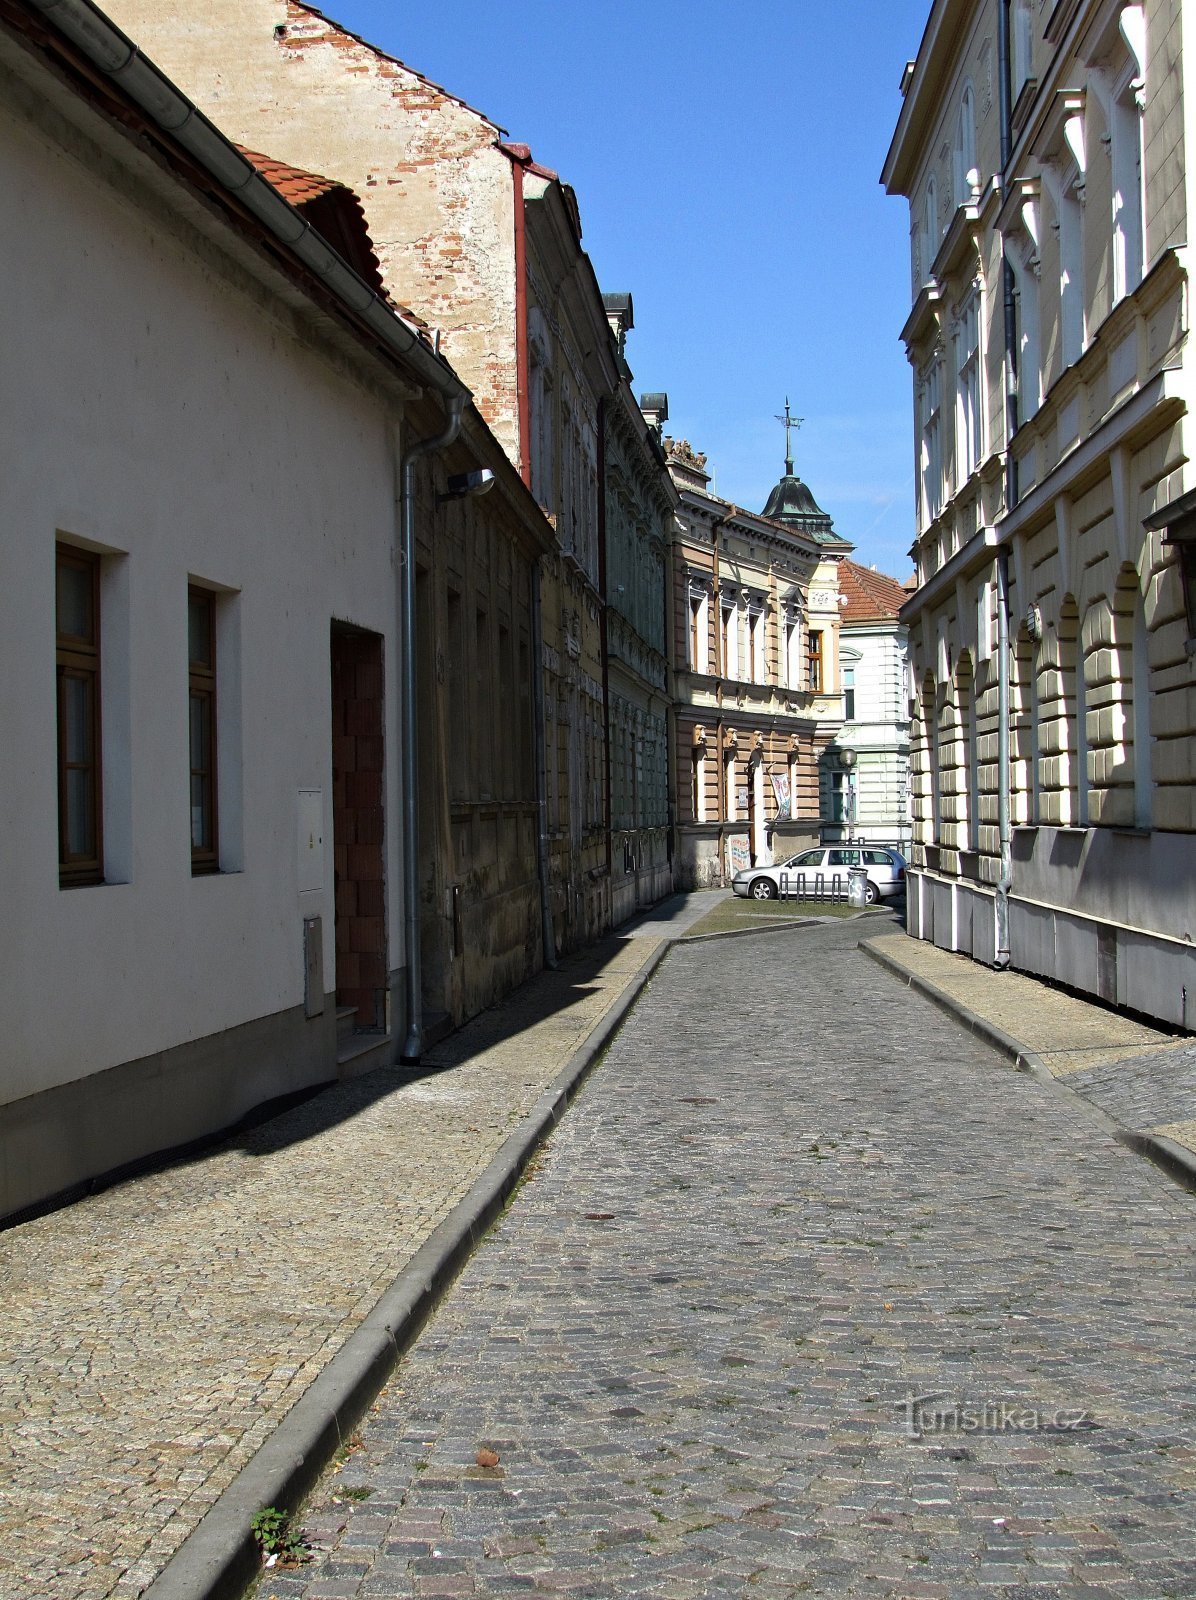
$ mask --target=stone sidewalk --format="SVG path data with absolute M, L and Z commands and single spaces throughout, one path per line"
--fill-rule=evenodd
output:
M 900 933 L 864 940 L 861 948 L 1005 1050 L 1024 1067 L 1059 1083 L 1098 1106 L 1138 1147 L 1171 1168 L 1174 1175 L 1196 1187 L 1196 1040 L 1165 1033 L 1018 972 L 1000 972 Z
M 385 1069 L 337 1086 L 201 1154 L 123 1182 L 84 1201 L 0 1233 L 0 1598 L 9 1600 L 103 1600 L 142 1593 L 256 1454 L 313 1390 L 338 1351 L 356 1336 L 439 1228 L 451 1235 L 462 1205 L 494 1167 L 493 1203 L 500 1206 L 541 1129 L 565 1101 L 561 1078 L 579 1077 L 667 945 L 722 898 L 708 893 L 676 897 L 618 934 L 534 980 L 429 1052 L 418 1070 Z M 416 1289 L 429 1295 L 430 1268 Z

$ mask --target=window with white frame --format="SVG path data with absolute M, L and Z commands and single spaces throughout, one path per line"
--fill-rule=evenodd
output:
M 957 121 L 953 158 L 954 202 L 957 207 L 965 204 L 973 198 L 973 183 L 976 172 L 976 136 L 974 91 L 970 80 L 965 86 L 962 96 Z
M 1083 271 L 1084 251 L 1083 235 L 1082 174 L 1073 166 L 1064 177 L 1058 196 L 1060 271 L 1059 283 L 1060 303 L 1060 341 L 1063 367 L 1071 366 L 1083 353 L 1085 338 L 1085 309 Z
M 924 199 L 922 231 L 922 275 L 924 281 L 929 279 L 939 243 L 939 229 L 937 187 L 933 174 L 928 181 Z
M 1014 274 L 1015 346 L 1018 365 L 1016 383 L 1019 425 L 1037 413 L 1042 403 L 1042 391 L 1039 283 L 1035 263 L 1024 250 L 1015 247 L 1007 253 Z
M 751 601 L 748 606 L 749 664 L 750 681 L 756 684 L 763 684 L 766 680 L 765 647 L 765 617 L 763 603 L 759 601 Z
M 923 526 L 927 526 L 938 517 L 942 509 L 941 386 L 941 362 L 936 356 L 924 373 L 922 392 L 922 420 L 920 454 L 920 483 Z
M 1143 189 L 1142 167 L 1143 121 L 1137 91 L 1132 84 L 1126 84 L 1113 103 L 1111 137 L 1113 232 L 1113 296 L 1115 302 L 1133 291 L 1142 280 L 1144 266 Z
M 784 646 L 785 680 L 787 688 L 800 690 L 802 686 L 802 666 L 800 628 L 798 613 L 791 609 L 786 615 L 784 626 Z
M 735 599 L 723 599 L 721 606 L 721 668 L 722 676 L 732 679 L 738 679 L 740 674 L 739 655 L 738 607 Z
M 979 348 L 979 298 L 974 290 L 962 307 L 955 336 L 955 360 L 957 376 L 956 421 L 957 432 L 956 454 L 959 482 L 965 482 L 979 466 L 982 450 L 981 392 Z
M 1015 99 L 1032 75 L 1033 51 L 1031 0 L 1015 0 L 1013 16 L 1012 39 L 1013 72 L 1012 76 L 1013 92 Z
M 705 588 L 691 584 L 689 591 L 689 641 L 688 645 L 689 665 L 694 672 L 704 675 L 709 671 L 708 648 L 708 628 L 709 598 Z

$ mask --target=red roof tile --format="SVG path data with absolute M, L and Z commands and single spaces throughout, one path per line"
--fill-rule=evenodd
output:
M 849 559 L 843 559 L 838 566 L 840 595 L 847 600 L 840 607 L 841 620 L 845 623 L 859 623 L 895 619 L 901 607 L 909 597 L 907 590 L 901 581 L 867 568 Z

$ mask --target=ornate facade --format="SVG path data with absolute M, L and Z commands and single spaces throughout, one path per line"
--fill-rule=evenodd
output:
M 906 608 L 913 659 L 915 827 L 909 931 L 988 962 L 1025 968 L 1170 1022 L 1192 1026 L 1196 986 L 1196 567 L 1187 242 L 1194 207 L 1184 121 L 1191 94 L 1183 0 L 1067 0 L 1052 7 L 1028 0 L 935 0 L 918 58 L 906 69 L 903 106 L 883 180 L 910 203 L 913 306 L 903 333 L 915 376 L 919 590 Z
M 686 888 L 724 883 L 738 866 L 768 861 L 820 839 L 826 790 L 820 779 L 828 747 L 842 724 L 837 563 L 849 549 L 787 461 L 787 473 L 769 498 L 769 515 L 749 512 L 711 494 L 705 458 L 683 441 L 664 440 L 667 460 L 681 498 L 672 545 L 673 631 L 672 635 L 673 737 L 678 884 Z

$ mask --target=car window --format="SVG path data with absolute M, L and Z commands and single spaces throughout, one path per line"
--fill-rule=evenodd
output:
M 828 863 L 832 866 L 855 866 L 859 864 L 859 853 L 857 849 L 833 848 L 829 852 Z
M 863 852 L 864 861 L 866 865 L 892 866 L 894 861 L 887 851 L 870 849 Z
M 789 867 L 810 867 L 822 865 L 823 850 L 819 849 L 806 851 L 796 856 L 785 864 Z

